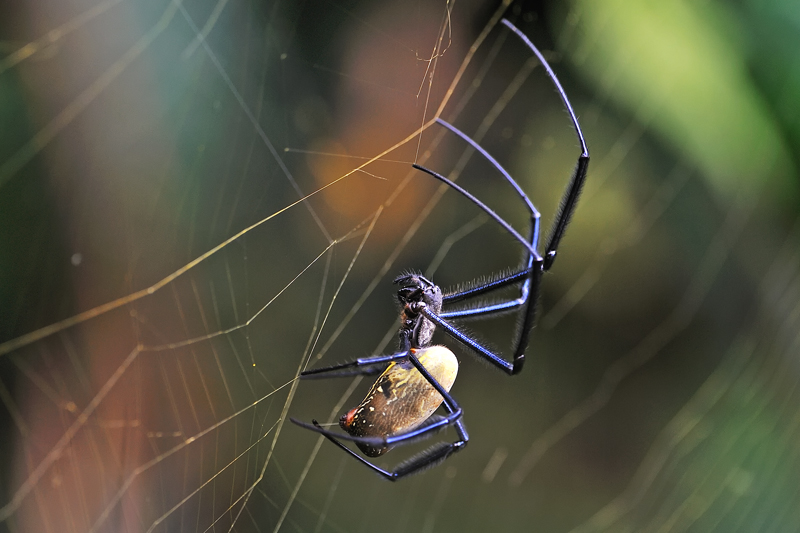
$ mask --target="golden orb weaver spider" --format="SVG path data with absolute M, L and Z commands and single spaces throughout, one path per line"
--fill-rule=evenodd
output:
M 552 227 L 543 256 L 538 253 L 540 215 L 528 197 L 514 180 L 490 154 L 463 132 L 440 118 L 437 122 L 467 142 L 501 173 L 527 206 L 531 219 L 528 239 L 523 237 L 493 211 L 470 193 L 447 178 L 427 168 L 414 164 L 415 168 L 443 182 L 463 195 L 497 222 L 526 248 L 528 253 L 526 263 L 517 271 L 486 282 L 473 284 L 466 290 L 444 295 L 439 287 L 422 275 L 410 274 L 398 277 L 394 282 L 401 285 L 397 297 L 402 308 L 398 351 L 394 354 L 360 358 L 349 363 L 304 371 L 300 377 L 327 377 L 377 373 L 383 371 L 361 403 L 340 418 L 340 425 L 346 434 L 325 430 L 313 419 L 311 425 L 291 418 L 295 424 L 321 434 L 382 477 L 393 481 L 435 465 L 465 447 L 469 439 L 462 418 L 462 410 L 449 392 L 456 378 L 458 364 L 455 355 L 447 347 L 430 345 L 434 330 L 438 327 L 495 366 L 513 375 L 521 371 L 534 318 L 542 275 L 552 267 L 558 246 L 576 206 L 588 170 L 589 154 L 579 123 L 566 94 L 550 66 L 535 45 L 510 21 L 502 19 L 502 23 L 520 38 L 536 56 L 559 94 L 570 117 L 580 145 L 581 152 Z M 449 323 L 451 319 L 497 314 L 522 307 L 522 322 L 515 341 L 512 361 L 507 361 Z M 380 456 L 395 445 L 423 439 L 441 428 L 453 425 L 459 438 L 453 443 L 442 442 L 388 471 L 368 461 L 343 444 L 342 440 L 354 442 L 363 453 L 370 457 Z M 519 297 L 511 300 L 458 311 L 442 311 L 445 305 L 473 298 L 513 284 L 521 284 Z M 442 404 L 447 412 L 443 417 L 433 414 Z

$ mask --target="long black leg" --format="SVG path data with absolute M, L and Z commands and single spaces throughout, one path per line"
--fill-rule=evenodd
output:
M 513 355 L 514 367 L 512 374 L 519 372 L 522 368 L 530 334 L 535 322 L 536 308 L 537 310 L 541 281 L 544 270 L 542 260 L 537 260 L 532 266 L 529 280 L 526 283 L 529 289 L 528 299 L 525 305 L 523 320 L 519 327 L 517 340 Z
M 535 320 L 535 314 L 539 296 L 540 286 L 543 270 L 543 260 L 529 257 L 528 268 L 524 271 L 529 277 L 522 286 L 520 298 L 511 301 L 460 311 L 439 314 L 439 318 L 444 319 L 470 317 L 502 312 L 524 305 L 523 319 L 518 330 L 518 336 L 515 342 L 511 364 L 463 334 L 446 322 L 442 322 L 442 327 L 453 336 L 466 344 L 498 366 L 512 374 L 516 374 L 521 370 L 524 363 L 524 353 L 527 348 L 529 336 Z M 521 273 L 509 275 L 506 279 L 513 279 L 517 282 Z M 498 280 L 499 283 L 506 280 Z
M 535 317 L 535 308 L 538 300 L 539 286 L 545 260 L 537 252 L 539 233 L 540 215 L 524 192 L 510 175 L 498 162 L 475 141 L 455 127 L 440 119 L 436 119 L 439 123 L 463 139 L 488 160 L 505 178 L 523 200 L 530 213 L 531 221 L 529 240 L 525 241 L 512 227 L 487 206 L 465 190 L 443 176 L 418 165 L 413 166 L 444 182 L 465 196 L 477 206 L 491 216 L 516 238 L 525 244 L 529 253 L 526 268 L 515 273 L 479 286 L 445 297 L 442 303 L 450 303 L 473 297 L 524 280 L 518 298 L 485 306 L 436 314 L 426 310 L 426 316 L 439 325 L 452 336 L 470 347 L 498 367 L 513 375 L 521 371 L 524 361 L 524 353 Z M 513 349 L 512 362 L 507 361 L 464 334 L 443 319 L 474 317 L 504 312 L 525 306 L 523 318 Z
M 442 313 L 438 315 L 425 308 L 423 312 L 426 316 L 453 337 L 465 344 L 496 366 L 513 375 L 521 371 L 525 357 L 524 353 L 527 347 L 529 336 L 535 320 L 535 314 L 543 271 L 543 259 L 539 257 L 529 256 L 526 272 L 528 276 L 522 287 L 520 299 L 458 312 Z M 448 322 L 446 318 L 473 316 L 502 312 L 518 306 L 524 306 L 523 319 L 518 331 L 518 336 L 514 344 L 511 363 L 463 333 Z M 538 222 L 538 218 L 533 218 L 531 232 Z M 518 273 L 505 278 L 518 280 Z M 497 280 L 504 283 L 506 280 Z
M 310 425 L 290 417 L 293 423 L 321 434 L 377 473 L 388 479 L 393 481 L 434 465 L 461 449 L 467 444 L 469 437 L 461 420 L 462 410 L 446 389 L 431 375 L 412 352 L 400 353 L 407 358 L 427 381 L 431 384 L 443 398 L 443 406 L 447 412 L 446 416 L 434 417 L 418 428 L 396 435 L 390 435 L 382 438 L 368 437 L 358 437 L 329 431 L 319 426 L 315 419 Z M 384 447 L 426 438 L 435 432 L 449 425 L 455 425 L 459 439 L 452 443 L 440 443 L 408 461 L 401 464 L 392 472 L 384 470 L 368 461 L 339 441 L 344 440 L 366 444 L 376 447 Z M 395 357 L 398 353 L 391 356 L 378 356 L 381 357 Z
M 452 454 L 463 449 L 468 441 L 468 437 L 462 421 L 458 420 L 454 423 L 460 439 L 453 443 L 439 443 L 399 465 L 392 471 L 385 470 L 370 462 L 342 443 L 333 436 L 324 430 L 314 421 L 315 425 L 326 438 L 358 461 L 386 479 L 392 481 L 396 481 L 404 477 L 434 466 L 448 458 Z M 307 427 L 306 423 L 301 426 Z
M 442 303 L 450 303 L 473 297 L 529 278 L 534 262 L 539 262 L 540 257 L 537 252 L 539 236 L 540 215 L 526 194 L 513 178 L 494 157 L 470 137 L 456 127 L 437 117 L 438 123 L 452 132 L 469 144 L 497 169 L 514 189 L 527 207 L 531 218 L 531 226 L 529 238 L 525 243 L 529 251 L 527 268 L 513 274 L 461 292 L 445 296 Z M 520 296 L 515 299 L 477 308 L 446 312 L 439 315 L 444 318 L 459 318 L 472 317 L 509 311 L 524 305 L 528 300 L 528 294 L 531 285 L 527 280 L 520 289 Z M 426 168 L 415 165 L 415 167 L 446 183 L 461 193 L 501 224 L 506 230 L 518 239 L 522 240 L 521 236 L 495 213 L 472 195 L 449 180 Z
M 509 173 L 502 167 L 497 160 L 493 157 L 481 146 L 470 137 L 456 127 L 440 118 L 436 118 L 437 123 L 448 129 L 457 135 L 463 140 L 469 144 L 487 160 L 503 175 L 506 180 L 515 190 L 524 202 L 532 216 L 538 216 L 538 212 L 526 194 Z M 531 240 L 534 244 L 538 242 L 538 231 Z
M 528 268 L 488 282 L 454 293 L 443 295 L 443 304 L 448 304 L 472 298 L 522 281 L 526 279 L 530 273 L 530 269 Z
M 530 278 L 525 282 L 531 291 L 527 296 L 526 306 L 523 321 L 520 328 L 519 337 L 515 343 L 512 361 L 508 361 L 465 334 L 440 316 L 426 308 L 421 311 L 424 315 L 451 336 L 469 347 L 493 364 L 511 375 L 517 374 L 522 369 L 525 357 L 524 352 L 527 345 L 527 341 L 535 316 L 535 304 L 538 297 L 539 287 L 542 273 L 541 264 L 541 257 L 534 265 L 529 274 Z
M 541 53 L 525 34 L 506 18 L 500 21 L 517 35 L 537 57 L 555 86 L 570 117 L 580 145 L 581 152 L 574 170 L 568 187 L 561 202 L 559 210 L 549 235 L 545 251 L 545 259 L 543 267 L 545 271 L 549 270 L 555 258 L 558 246 L 577 204 L 580 193 L 586 178 L 589 161 L 589 152 L 579 122 L 566 94 L 552 69 Z
M 524 244 L 529 254 L 528 264 L 526 269 L 501 279 L 458 293 L 449 295 L 443 299 L 443 303 L 449 303 L 469 298 L 488 292 L 533 276 L 532 270 L 535 264 L 541 265 L 542 259 L 536 250 L 536 246 L 538 241 L 540 216 L 523 192 L 499 164 L 477 144 L 459 130 L 442 121 L 450 129 L 466 139 L 492 162 L 511 183 L 524 199 L 531 210 L 531 228 L 530 241 L 526 240 L 496 213 L 470 193 L 447 178 L 427 168 L 414 164 L 413 167 L 426 173 L 445 183 L 465 196 L 477 206 L 493 218 L 516 239 Z M 461 317 L 474 316 L 507 311 L 523 305 L 527 298 L 530 280 L 526 280 L 521 292 L 520 297 L 514 300 L 476 309 L 448 312 L 447 317 Z
M 497 222 L 510 234 L 515 238 L 535 257 L 539 257 L 536 247 L 523 237 L 512 227 L 491 209 L 469 192 L 451 180 L 435 172 L 420 165 L 412 164 L 413 167 L 443 182 L 469 199 L 473 203 L 485 212 Z
M 383 371 L 387 363 L 406 359 L 408 355 L 408 351 L 402 351 L 394 354 L 360 358 L 350 362 L 326 367 L 312 369 L 301 372 L 300 377 L 306 379 L 337 377 L 344 377 L 356 375 L 368 375 L 378 373 Z
M 535 263 L 533 257 L 529 255 L 528 266 L 524 269 L 491 281 L 474 286 L 459 292 L 444 295 L 443 301 L 445 305 L 473 298 L 517 283 L 524 282 L 520 289 L 520 296 L 515 299 L 484 306 L 453 311 L 447 311 L 439 313 L 439 317 L 448 319 L 473 317 L 504 312 L 515 309 L 525 304 L 528 300 L 528 295 L 530 286 L 529 279 L 536 264 L 541 265 L 541 260 Z
M 493 304 L 452 311 L 439 312 L 439 317 L 446 319 L 461 318 L 470 318 L 510 311 L 524 305 L 528 302 L 530 285 L 529 279 L 533 268 L 532 264 L 526 269 L 507 276 L 467 290 L 443 297 L 443 303 L 450 303 L 464 300 L 516 283 L 524 281 L 520 289 L 520 296 L 515 299 L 499 302 Z
M 494 304 L 439 313 L 440 317 L 446 319 L 473 318 L 487 315 L 503 313 L 514 310 L 523 305 L 527 302 L 528 294 L 527 287 L 523 286 L 520 297 L 512 300 L 500 302 Z
M 450 294 L 443 297 L 443 303 L 448 304 L 468 299 L 523 281 L 520 291 L 520 296 L 515 299 L 484 306 L 454 311 L 439 312 L 439 317 L 445 319 L 474 317 L 505 312 L 524 305 L 530 301 L 529 295 L 531 280 L 536 274 L 532 271 L 536 268 L 541 269 L 542 260 L 529 255 L 528 263 L 525 269 L 486 283 L 455 293 Z M 533 218 L 532 224 L 538 223 L 538 218 Z M 538 286 L 535 292 L 538 296 Z M 534 306 L 537 299 L 534 299 Z

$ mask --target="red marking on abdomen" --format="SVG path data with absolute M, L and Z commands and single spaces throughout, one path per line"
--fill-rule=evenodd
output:
M 358 407 L 352 409 L 348 412 L 340 417 L 340 427 L 346 430 L 352 425 L 355 414 Z

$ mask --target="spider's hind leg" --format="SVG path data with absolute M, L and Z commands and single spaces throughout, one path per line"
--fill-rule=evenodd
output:
M 328 431 L 321 427 L 317 421 L 313 420 L 313 425 L 290 419 L 295 423 L 305 428 L 318 432 L 335 445 L 385 479 L 395 481 L 435 466 L 447 459 L 451 455 L 463 449 L 466 445 L 469 438 L 462 421 L 458 419 L 454 424 L 459 437 L 457 441 L 450 443 L 440 442 L 417 455 L 401 463 L 393 470 L 389 471 L 374 464 L 343 444 L 339 439 L 345 436 Z M 380 446 L 383 442 L 379 439 L 372 438 L 370 439 L 362 438 L 357 441 L 369 441 L 370 445 Z M 437 417 L 436 422 L 445 417 Z M 349 440 L 355 440 L 352 436 Z

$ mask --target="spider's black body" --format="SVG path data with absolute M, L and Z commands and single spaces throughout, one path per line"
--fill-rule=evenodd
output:
M 439 314 L 442 308 L 443 298 L 441 289 L 421 275 L 404 275 L 395 279 L 393 283 L 402 285 L 397 294 L 399 302 L 402 307 L 401 315 L 400 340 L 400 349 L 421 348 L 428 346 L 432 338 L 436 325 L 424 316 L 422 310 L 426 309 L 432 313 Z
M 441 289 L 422 275 L 404 275 L 394 281 L 402 286 L 396 295 L 402 308 L 398 350 L 395 354 L 361 358 L 350 363 L 305 371 L 300 376 L 369 374 L 384 371 L 361 404 L 343 416 L 339 424 L 348 434 L 332 432 L 320 427 L 316 421 L 309 424 L 292 419 L 296 424 L 319 433 L 385 478 L 395 480 L 437 464 L 465 446 L 468 436 L 462 420 L 462 410 L 449 393 L 458 367 L 452 352 L 443 346 L 429 346 L 436 326 L 495 366 L 512 375 L 522 370 L 530 331 L 533 325 L 542 274 L 552 266 L 559 244 L 576 205 L 588 169 L 589 153 L 576 116 L 561 85 L 541 53 L 520 30 L 505 18 L 501 22 L 518 36 L 538 58 L 559 93 L 571 119 L 581 147 L 581 152 L 546 244 L 544 255 L 539 255 L 540 215 L 524 192 L 495 159 L 473 140 L 454 126 L 440 119 L 436 121 L 467 142 L 496 168 L 514 188 L 530 212 L 530 226 L 527 238 L 522 236 L 481 201 L 447 178 L 419 165 L 413 166 L 453 188 L 489 215 L 526 248 L 528 256 L 520 269 L 507 275 L 452 294 L 443 295 Z M 450 322 L 454 319 L 497 314 L 518 308 L 523 319 L 513 344 L 513 352 L 509 360 L 487 348 L 479 341 L 460 331 Z M 342 440 L 353 441 L 367 456 L 374 457 L 383 454 L 394 445 L 427 437 L 436 430 L 453 425 L 459 438 L 453 443 L 440 443 L 390 471 L 378 467 L 343 444 Z M 449 304 L 473 298 L 512 285 L 520 285 L 519 296 L 511 300 L 463 310 L 445 311 Z M 445 416 L 437 416 L 432 414 L 440 404 L 444 406 Z

